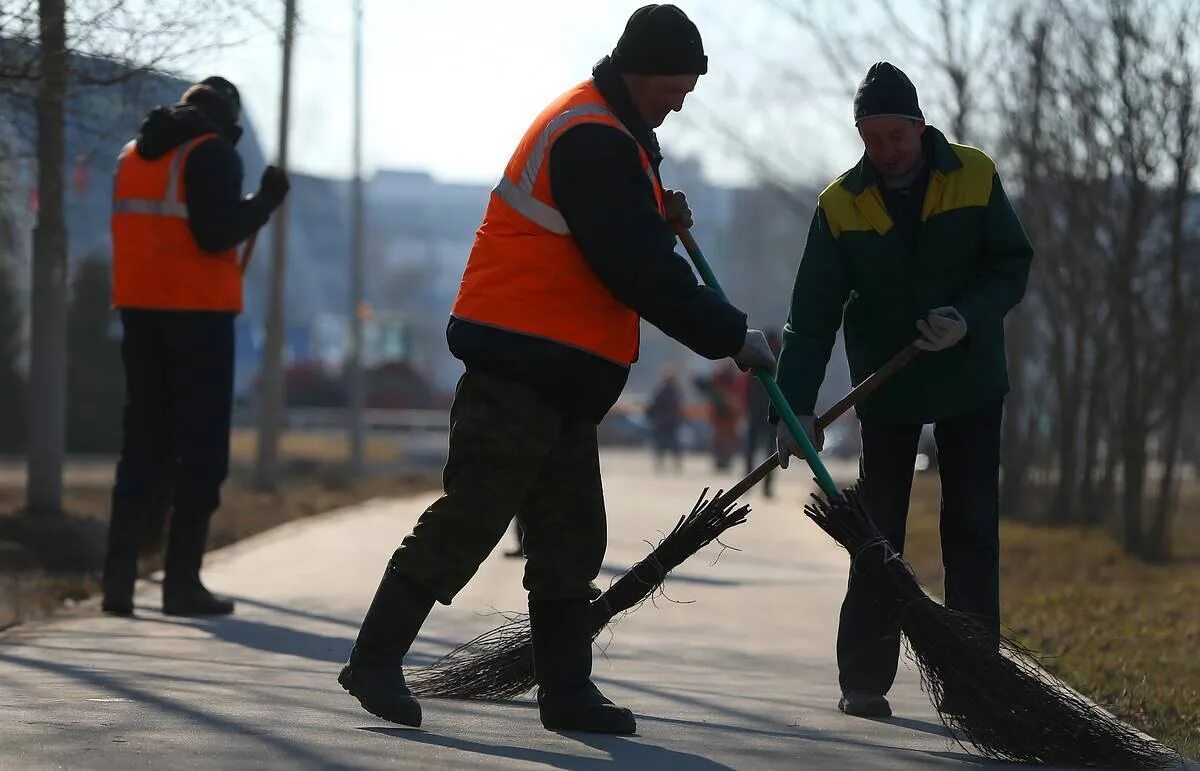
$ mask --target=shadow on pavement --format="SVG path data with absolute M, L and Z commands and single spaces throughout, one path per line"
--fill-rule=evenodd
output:
M 561 734 L 609 754 L 607 758 L 582 757 L 570 754 L 524 747 L 492 745 L 454 737 L 441 736 L 411 729 L 380 727 L 367 727 L 360 730 L 411 741 L 480 755 L 541 764 L 555 768 L 587 771 L 618 768 L 634 768 L 670 771 L 724 771 L 732 768 L 700 756 L 668 749 L 622 737 L 566 733 Z
M 966 752 L 957 752 L 952 749 L 955 739 L 939 725 L 925 721 L 908 718 L 890 718 L 877 722 L 895 725 L 912 730 L 945 738 L 947 749 L 944 753 L 891 746 L 794 726 L 789 731 L 767 730 L 747 727 L 638 715 L 639 722 L 659 722 L 708 730 L 721 730 L 733 733 L 768 737 L 791 738 L 905 752 L 914 752 L 930 756 L 978 764 L 992 762 Z M 751 723 L 762 723 L 763 715 L 720 705 L 720 694 L 712 694 L 712 699 L 702 698 L 694 693 L 687 694 L 641 683 L 620 682 L 620 687 L 654 696 L 695 708 L 699 708 Z
M 225 617 L 199 617 L 176 620 L 147 616 L 142 620 L 168 624 L 184 624 L 202 629 L 221 641 L 265 652 L 294 656 L 327 663 L 345 664 L 354 642 L 354 637 L 321 634 L 291 627 L 286 627 L 260 620 L 243 618 L 234 615 Z M 405 658 L 406 666 L 425 666 L 434 662 L 437 656 L 412 650 Z M 423 642 L 446 646 L 449 642 L 441 639 L 421 636 Z
M 127 684 L 123 678 L 110 676 L 96 669 L 8 654 L 0 650 L 0 663 L 13 666 L 37 670 L 61 676 L 102 689 L 106 693 L 150 706 L 160 713 L 182 717 L 194 726 L 218 732 L 231 738 L 244 736 L 270 747 L 293 764 L 329 768 L 345 768 L 337 760 L 283 738 L 265 733 L 244 724 L 236 719 L 222 717 L 209 710 L 195 708 L 146 688 L 137 688 Z
M 354 641 L 350 637 L 325 635 L 251 619 L 245 619 L 231 616 L 218 619 L 195 619 L 196 624 L 217 639 L 249 648 L 266 652 L 300 657 L 324 662 L 341 664 L 346 661 Z

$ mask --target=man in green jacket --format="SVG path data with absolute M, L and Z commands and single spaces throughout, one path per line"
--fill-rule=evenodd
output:
M 858 384 L 913 341 L 924 352 L 857 408 L 862 438 L 860 478 L 866 507 L 882 532 L 897 549 L 902 551 L 916 453 L 923 425 L 934 423 L 942 486 L 941 531 L 947 606 L 977 615 L 995 635 L 999 630 L 998 496 L 1000 435 L 1003 401 L 1008 391 L 1003 318 L 1023 298 L 1033 251 L 989 157 L 978 149 L 950 143 L 940 131 L 925 124 L 913 83 L 895 66 L 881 61 L 870 68 L 854 99 L 855 121 L 866 151 L 862 159 L 821 193 L 798 271 L 779 366 L 780 386 L 819 450 L 824 438 L 812 428 L 815 403 L 838 327 L 843 327 L 852 380 Z M 856 580 L 852 570 L 840 620 L 837 647 L 842 712 L 863 717 L 886 717 L 892 713 L 885 697 L 896 675 L 900 642 L 898 624 Z M 789 432 L 780 424 L 778 444 L 783 466 L 800 452 Z M 952 693 L 944 706 L 952 710 Z

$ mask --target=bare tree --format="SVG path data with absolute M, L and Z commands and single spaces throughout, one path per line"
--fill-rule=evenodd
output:
M 1052 258 L 1040 260 L 1030 290 L 1041 301 L 1054 409 L 1048 416 L 1056 446 L 1056 488 L 1049 516 L 1059 520 L 1100 521 L 1105 503 L 1119 489 L 1123 540 L 1128 553 L 1149 558 L 1164 556 L 1180 436 L 1180 417 L 1196 378 L 1187 330 L 1194 321 L 1185 304 L 1193 278 L 1185 211 L 1195 167 L 1195 61 L 1186 32 L 1196 6 L 1192 1 L 1166 6 L 1123 0 L 1112 0 L 1104 6 L 1062 0 L 1039 8 L 1035 28 L 1059 29 L 1048 68 L 1055 118 L 1038 153 L 1043 171 L 1027 181 L 1028 222 L 1040 252 Z M 1154 445 L 1159 445 L 1162 466 L 1155 520 L 1147 527 L 1143 510 Z M 1009 119 L 1015 130 L 1044 109 L 1014 103 Z
M 1168 63 L 1165 85 L 1169 98 L 1167 104 L 1166 139 L 1173 179 L 1169 193 L 1168 294 L 1164 358 L 1166 383 L 1160 446 L 1163 469 L 1153 515 L 1145 538 L 1144 553 L 1148 559 L 1164 560 L 1170 557 L 1169 525 L 1171 513 L 1176 504 L 1176 477 L 1180 454 L 1187 400 L 1200 376 L 1200 341 L 1194 333 L 1200 320 L 1195 298 L 1200 286 L 1200 237 L 1188 231 L 1186 219 L 1189 203 L 1193 203 L 1191 184 L 1200 165 L 1200 73 L 1191 32 L 1200 24 L 1200 7 L 1193 3 L 1185 6 L 1179 16 L 1173 47 Z

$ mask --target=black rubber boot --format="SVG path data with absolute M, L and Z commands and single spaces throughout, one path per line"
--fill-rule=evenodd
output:
M 133 595 L 138 572 L 138 559 L 143 533 L 143 517 L 141 509 L 126 503 L 113 502 L 111 513 L 102 583 L 103 594 L 102 611 L 113 615 L 124 616 L 133 616 Z
M 838 704 L 838 709 L 847 715 L 870 718 L 883 718 L 890 717 L 892 713 L 889 703 L 884 695 L 858 691 L 846 691 L 841 697 Z
M 434 604 L 434 597 L 395 569 L 394 561 L 390 561 L 361 627 L 347 664 L 341 670 L 338 679 L 343 688 L 356 698 L 365 710 L 376 716 L 395 723 L 416 727 L 421 726 L 422 714 L 420 705 L 407 686 L 402 671 L 403 660 Z
M 628 709 L 617 706 L 603 695 L 590 679 L 592 663 L 591 638 L 589 631 L 590 603 L 585 599 L 529 603 L 536 680 L 538 684 L 537 697 L 542 724 L 546 729 L 629 735 L 636 732 L 636 723 L 633 713 Z
M 199 576 L 208 534 L 210 515 L 181 515 L 177 512 L 170 523 L 164 569 L 164 577 L 162 593 L 162 606 L 164 615 L 183 616 L 204 616 L 233 614 L 235 608 L 233 601 L 213 594 L 204 587 Z

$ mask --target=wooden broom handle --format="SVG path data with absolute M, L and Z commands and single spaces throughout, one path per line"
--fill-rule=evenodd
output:
M 253 254 L 259 232 L 257 228 L 248 238 L 242 252 L 240 260 L 240 267 L 243 275 L 248 267 Z
M 816 419 L 815 426 L 817 430 L 823 430 L 874 391 L 919 354 L 921 349 L 909 345 L 851 391 L 823 414 Z M 734 502 L 764 478 L 779 465 L 779 454 L 775 452 L 714 502 L 721 506 L 726 506 Z

